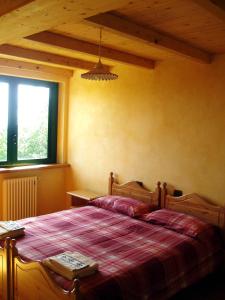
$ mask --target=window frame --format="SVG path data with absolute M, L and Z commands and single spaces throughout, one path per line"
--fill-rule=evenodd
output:
M 44 80 L 34 79 L 19 77 L 4 75 L 0 75 L 0 82 L 5 82 L 9 84 L 8 109 L 8 117 L 7 140 L 7 161 L 0 161 L 0 166 L 5 167 L 9 167 L 21 165 L 43 164 L 56 163 L 57 149 L 57 137 L 58 115 L 58 95 L 59 85 L 58 83 Z M 18 119 L 18 113 L 17 115 L 18 107 L 18 84 L 26 84 L 35 86 L 48 87 L 50 91 L 49 101 L 48 116 L 48 139 L 47 154 L 47 158 L 37 159 L 30 159 L 18 160 Z

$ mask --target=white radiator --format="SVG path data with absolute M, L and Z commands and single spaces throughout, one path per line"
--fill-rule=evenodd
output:
M 36 216 L 37 210 L 37 176 L 33 177 L 29 177 L 19 178 L 7 179 L 3 181 L 3 220 L 16 220 L 32 216 Z

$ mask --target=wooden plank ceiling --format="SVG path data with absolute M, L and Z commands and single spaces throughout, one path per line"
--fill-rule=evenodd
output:
M 88 69 L 92 67 L 98 53 L 99 27 L 103 28 L 102 54 L 103 62 L 110 66 L 116 65 L 116 61 L 150 69 L 154 68 L 155 62 L 166 59 L 171 59 L 180 57 L 202 63 L 210 63 L 215 54 L 225 53 L 225 5 L 223 1 L 217 0 L 140 0 L 136 1 L 126 0 L 85 0 L 81 1 L 69 0 L 13 0 L 0 0 L 0 58 L 37 62 L 49 65 L 55 65 L 70 69 L 79 68 Z

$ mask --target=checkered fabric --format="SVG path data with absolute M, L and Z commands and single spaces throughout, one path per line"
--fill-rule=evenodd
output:
M 139 200 L 127 197 L 125 197 L 114 195 L 110 195 L 102 197 L 101 197 L 89 202 L 89 204 L 97 207 L 102 208 L 109 210 L 127 215 L 131 217 L 137 217 L 147 213 L 150 212 L 150 205 L 146 204 Z
M 219 238 L 212 237 L 212 242 L 205 243 L 160 226 L 131 218 L 125 215 L 94 207 L 88 206 L 77 209 L 67 210 L 47 215 L 25 219 L 19 222 L 27 228 L 25 236 L 17 239 L 17 247 L 22 258 L 26 260 L 41 260 L 47 257 L 66 251 L 77 251 L 92 258 L 99 263 L 99 271 L 94 275 L 81 279 L 81 292 L 86 300 L 115 300 L 124 299 L 135 300 L 166 299 L 181 289 L 195 282 L 216 268 L 221 262 L 222 256 Z M 65 289 L 71 289 L 71 282 L 64 279 L 58 275 L 54 274 L 55 281 Z
M 167 209 L 161 209 L 141 216 L 141 219 L 150 223 L 163 226 L 167 228 L 189 236 L 195 238 L 199 238 L 197 237 L 206 231 L 210 230 L 213 226 L 210 224 L 204 222 L 197 218 L 193 216 L 178 212 Z

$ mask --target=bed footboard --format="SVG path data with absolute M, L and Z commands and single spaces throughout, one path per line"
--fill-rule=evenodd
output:
M 9 300 L 10 298 L 10 275 L 9 271 L 10 267 L 9 262 L 10 262 L 9 258 L 10 244 L 10 239 L 6 239 L 3 248 L 0 247 L 0 299 L 3 300 Z
M 18 252 L 15 244 L 16 244 L 15 240 L 11 240 L 10 245 L 11 274 L 11 289 L 13 292 L 10 300 L 69 300 L 76 300 L 80 299 L 79 294 L 79 282 L 76 278 L 74 282 L 74 289 L 70 292 L 64 290 L 58 286 L 56 284 L 52 279 L 50 274 L 40 262 L 25 262 L 18 256 Z

